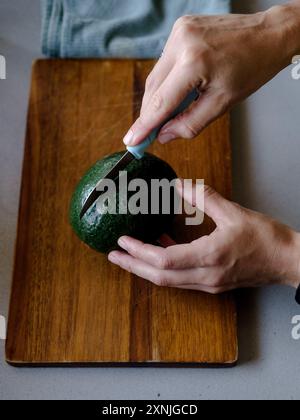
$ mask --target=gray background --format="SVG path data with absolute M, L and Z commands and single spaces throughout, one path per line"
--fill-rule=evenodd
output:
M 120 368 L 90 369 L 18 369 L 8 366 L 4 360 L 4 342 L 0 340 L 0 399 L 73 399 L 77 398 L 90 399 L 280 399 L 298 399 L 300 392 L 300 364 L 299 359 L 300 341 L 293 341 L 291 335 L 291 318 L 300 313 L 300 309 L 294 302 L 294 290 L 274 287 L 268 289 L 238 292 L 240 356 L 239 366 L 232 369 L 146 369 Z M 289 68 L 275 79 L 234 111 L 232 133 L 234 156 L 235 199 L 244 205 L 269 214 L 300 230 L 299 205 L 300 200 L 299 119 L 300 81 L 293 81 Z M 0 82 L 0 314 L 7 316 L 12 272 L 13 252 L 16 228 L 29 82 L 32 60 L 40 56 L 40 12 L 38 0 L 0 0 L 0 54 L 6 55 L 8 79 Z M 258 11 L 280 2 L 262 0 L 245 2 L 235 1 L 235 11 Z M 241 7 L 242 2 L 250 5 Z

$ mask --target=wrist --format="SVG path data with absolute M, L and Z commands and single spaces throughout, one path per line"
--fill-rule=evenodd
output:
M 275 42 L 278 48 L 279 53 L 282 58 L 282 66 L 283 68 L 291 64 L 292 58 L 300 53 L 300 0 L 294 0 L 284 5 L 274 6 L 265 12 L 265 23 L 272 33 Z
M 285 250 L 282 254 L 283 258 L 282 264 L 284 268 L 285 267 L 282 279 L 282 283 L 288 286 L 293 287 L 297 289 L 300 284 L 300 233 L 293 231 L 291 231 L 291 237 L 285 246 Z

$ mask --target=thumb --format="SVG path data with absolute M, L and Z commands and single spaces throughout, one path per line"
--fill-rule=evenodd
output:
M 190 182 L 186 182 L 183 180 L 177 180 L 176 187 L 181 197 L 186 201 L 193 206 L 198 208 L 203 211 L 218 225 L 224 221 L 227 221 L 233 217 L 234 209 L 233 203 L 227 200 L 218 193 L 211 187 L 206 185 L 205 185 L 203 189 L 203 185 L 194 185 Z

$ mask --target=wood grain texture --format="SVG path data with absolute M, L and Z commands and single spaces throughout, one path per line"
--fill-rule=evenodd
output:
M 143 92 L 145 79 L 154 64 L 150 61 L 40 60 L 34 64 L 30 98 L 13 281 L 6 347 L 6 360 L 15 366 L 60 365 L 119 365 L 163 365 L 196 364 L 233 365 L 237 359 L 236 307 L 231 294 L 211 296 L 195 292 L 157 287 L 125 272 L 107 262 L 107 258 L 93 251 L 78 240 L 68 224 L 68 209 L 73 190 L 83 173 L 100 158 L 123 148 L 121 140 L 138 113 Z M 153 145 L 152 152 L 171 164 L 181 178 L 203 179 L 227 197 L 231 196 L 231 156 L 229 136 L 229 119 L 227 115 L 217 121 L 193 142 L 181 140 L 167 146 Z M 200 227 L 186 228 L 180 216 L 174 228 L 174 235 L 179 240 L 186 241 L 212 230 L 214 225 L 207 220 Z

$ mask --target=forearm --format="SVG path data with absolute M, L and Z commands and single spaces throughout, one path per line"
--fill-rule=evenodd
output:
M 291 64 L 293 57 L 300 54 L 300 0 L 294 0 L 282 5 L 273 7 L 266 12 L 266 20 L 277 34 L 273 36 L 279 43 L 282 53 L 282 66 L 285 67 Z M 282 278 L 282 282 L 290 286 L 297 288 L 300 283 L 300 234 L 296 232 L 292 232 L 290 241 L 283 245 L 283 251 L 279 260 L 279 264 L 277 268 L 280 273 L 280 267 L 283 267 Z

